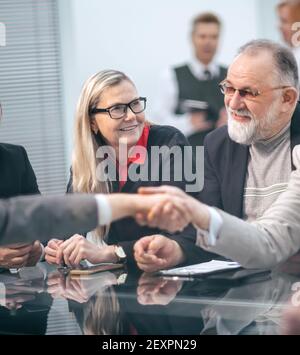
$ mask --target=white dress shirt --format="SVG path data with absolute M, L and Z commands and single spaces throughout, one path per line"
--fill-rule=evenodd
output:
M 154 105 L 154 110 L 153 117 L 150 118 L 152 122 L 162 125 L 167 125 L 175 127 L 180 130 L 183 134 L 187 136 L 195 132 L 190 120 L 190 114 L 186 114 L 178 115 L 174 114 L 177 105 L 179 90 L 176 74 L 173 68 L 169 68 L 162 73 L 157 93 L 158 91 L 156 102 Z M 188 64 L 189 67 L 193 75 L 200 80 L 205 80 L 206 76 L 205 71 L 209 71 L 214 78 L 220 75 L 220 66 L 214 61 L 207 66 L 204 65 L 194 58 Z

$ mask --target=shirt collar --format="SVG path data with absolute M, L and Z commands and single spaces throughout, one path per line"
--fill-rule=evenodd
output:
M 220 75 L 220 68 L 218 64 L 214 60 L 207 65 L 207 66 L 202 63 L 197 59 L 195 58 L 196 57 L 192 58 L 189 64 L 189 67 L 192 72 L 194 76 L 201 80 L 204 80 L 205 78 L 205 70 L 209 70 L 212 76 L 212 77 L 216 77 Z

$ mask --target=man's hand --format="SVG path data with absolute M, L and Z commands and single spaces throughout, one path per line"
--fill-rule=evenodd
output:
M 41 244 L 38 240 L 33 243 L 31 251 L 29 254 L 29 256 L 28 260 L 26 264 L 26 266 L 35 266 L 40 259 L 42 255 L 42 248 Z
M 33 244 L 15 244 L 17 245 L 13 245 L 5 247 L 1 247 L 0 250 L 0 267 L 7 268 L 20 268 L 26 266 L 31 252 L 33 247 Z
M 182 286 L 182 280 L 166 280 L 162 278 L 152 276 L 148 274 L 143 274 L 138 282 L 137 295 L 138 302 L 143 305 L 167 305 L 175 298 L 177 294 L 180 290 Z
M 142 270 L 146 272 L 153 272 L 180 264 L 185 261 L 185 256 L 183 251 L 177 242 L 166 237 L 161 235 L 155 235 L 151 236 L 144 237 L 137 241 L 134 246 L 134 254 L 138 267 Z
M 173 233 L 177 231 L 182 231 L 192 220 L 192 216 L 189 205 L 190 203 L 190 197 L 181 190 L 175 187 L 169 186 L 162 186 L 158 187 L 143 187 L 138 190 L 140 196 L 144 196 L 144 201 L 142 200 L 143 205 L 148 207 L 145 213 L 141 208 L 135 217 L 136 221 L 141 225 L 147 225 L 151 227 L 156 227 Z
M 158 194 L 160 196 L 166 195 L 167 199 L 156 203 L 147 214 L 143 213 L 138 213 L 136 216 L 136 220 L 139 224 L 144 225 L 146 224 L 155 227 L 169 231 L 172 233 L 176 231 L 181 230 L 190 223 L 192 223 L 198 227 L 205 230 L 209 229 L 210 217 L 208 207 L 178 188 L 173 186 L 169 186 L 152 187 L 143 187 L 138 190 L 139 194 L 146 195 L 154 195 Z

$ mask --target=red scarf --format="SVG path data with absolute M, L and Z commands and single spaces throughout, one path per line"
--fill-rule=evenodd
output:
M 140 152 L 135 152 L 135 148 L 138 147 L 143 147 L 147 149 L 148 140 L 149 136 L 150 128 L 148 125 L 145 125 L 142 133 L 141 136 L 138 141 L 134 147 L 130 149 L 130 156 L 127 160 L 127 165 L 125 166 L 119 165 L 119 163 L 118 162 L 117 167 L 119 170 L 119 192 L 123 188 L 127 180 L 128 175 L 128 171 L 129 165 L 133 163 L 141 165 L 145 163 L 146 157 L 145 155 L 141 155 Z

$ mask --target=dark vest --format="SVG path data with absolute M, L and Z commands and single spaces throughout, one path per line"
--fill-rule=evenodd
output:
M 220 67 L 220 75 L 209 80 L 200 80 L 195 77 L 192 73 L 187 64 L 180 67 L 174 68 L 178 84 L 179 92 L 177 106 L 174 114 L 181 114 L 185 113 L 182 108 L 182 103 L 186 100 L 195 100 L 207 102 L 209 106 L 208 115 L 208 119 L 216 121 L 218 118 L 218 114 L 220 110 L 224 105 L 224 97 L 219 88 L 218 85 L 221 81 L 225 79 L 227 73 L 227 69 L 223 67 Z

